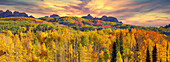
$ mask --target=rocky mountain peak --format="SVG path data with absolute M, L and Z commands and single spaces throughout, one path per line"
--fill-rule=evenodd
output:
M 21 13 L 17 11 L 14 11 L 13 14 L 10 10 L 6 10 L 4 13 L 1 9 L 0 12 L 0 18 L 9 17 L 30 17 L 25 13 Z
M 58 17 L 60 16 L 56 14 L 52 14 L 52 15 L 49 16 L 51 17 Z
M 100 20 L 113 22 L 119 22 L 117 19 L 117 18 L 109 16 L 110 17 L 104 16 L 103 16 L 100 18 L 95 18 L 97 17 L 94 18 L 89 14 L 86 16 L 81 17 L 87 19 Z
M 87 16 L 83 16 L 82 18 L 89 19 L 93 19 L 93 18 L 89 13 Z
M 3 13 L 2 9 L 1 11 L 0 9 L 0 14 Z
M 7 13 L 13 13 L 9 10 L 6 10 Z
M 28 17 L 32 18 L 36 18 L 34 17 L 31 15 L 31 16 Z

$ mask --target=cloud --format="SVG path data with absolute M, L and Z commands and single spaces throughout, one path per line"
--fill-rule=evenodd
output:
M 30 5 L 28 3 L 18 2 L 13 1 L 13 2 L 6 0 L 8 1 L 3 0 L 5 1 L 1 0 L 0 1 L 0 5 Z
M 169 14 L 159 13 L 150 12 L 150 13 L 137 14 L 133 16 L 126 19 L 125 20 L 127 21 L 123 21 L 127 24 L 130 24 L 142 26 L 161 26 L 165 25 L 170 24 L 170 21 Z
M 36 4 L 40 2 L 33 0 L 26 1 L 28 0 L 0 0 L 0 5 L 8 5 L 6 6 L 14 5 L 18 6 L 19 5 L 25 5 L 23 6 L 30 5 L 38 5 Z
M 127 24 L 140 25 L 144 25 L 148 26 L 153 25 L 159 25 L 166 24 L 162 22 L 165 22 L 170 24 L 168 16 L 169 18 L 170 14 L 170 3 L 169 5 L 170 0 L 0 0 L 0 9 L 6 10 L 7 9 L 20 11 L 25 12 L 29 14 L 31 14 L 36 17 L 41 17 L 52 14 L 57 14 L 61 16 L 78 16 L 80 17 L 85 15 L 90 14 L 95 17 L 100 17 L 104 15 L 111 16 L 118 18 L 118 20 L 123 21 L 123 23 Z M 151 24 L 149 25 L 146 24 Z M 156 24 L 157 23 L 159 24 Z

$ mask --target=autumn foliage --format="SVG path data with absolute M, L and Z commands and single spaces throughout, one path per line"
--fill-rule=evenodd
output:
M 156 61 L 161 62 L 159 61 L 166 62 L 170 62 L 170 42 L 163 38 L 161 34 L 158 33 L 153 31 L 149 31 L 132 29 L 131 30 L 125 29 L 121 30 L 121 29 L 114 30 L 108 29 L 104 29 L 97 31 L 97 30 L 85 32 L 71 30 L 65 29 L 62 30 L 60 29 L 57 30 L 41 32 L 37 32 L 35 33 L 31 31 L 27 31 L 27 33 L 12 34 L 12 32 L 8 30 L 9 31 L 2 31 L 4 32 L 0 37 L 0 60 L 3 62 L 11 62 L 15 61 L 22 62 L 70 62 L 108 62 L 112 61 L 116 62 L 116 61 L 120 62 L 124 61 L 133 62 L 139 61 L 140 62 L 144 62 L 147 60 L 146 59 L 151 61 L 151 62 L 156 59 L 151 58 L 156 55 L 157 59 Z M 147 54 L 149 54 L 150 58 L 151 59 L 147 59 Z M 153 55 L 152 51 L 154 50 L 154 55 Z
M 21 21 L 26 20 L 38 22 L 40 23 L 45 22 L 45 21 L 38 19 L 25 17 L 7 17 L 5 18 L 0 18 L 0 20 L 4 20 L 11 21 L 9 20 L 14 21 Z

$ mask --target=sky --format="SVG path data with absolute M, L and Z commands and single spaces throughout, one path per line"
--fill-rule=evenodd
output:
M 170 0 L 0 0 L 0 10 L 2 10 L 6 11 L 7 9 L 13 11 L 17 11 L 24 12 L 35 17 L 41 17 L 48 16 L 52 14 L 57 14 L 61 16 L 79 16 L 77 17 L 86 16 L 87 14 L 91 14 L 94 17 L 101 17 L 105 15 L 108 16 L 116 17 L 120 22 L 121 20 L 124 24 L 128 24 L 140 26 L 163 26 L 169 24 L 170 24 Z

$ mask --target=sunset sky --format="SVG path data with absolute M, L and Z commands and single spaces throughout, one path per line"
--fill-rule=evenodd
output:
M 141 26 L 163 26 L 169 24 L 170 24 L 170 0 L 0 0 L 0 10 L 4 10 L 4 11 L 8 9 L 12 11 L 16 11 L 25 12 L 30 15 L 32 15 L 35 17 L 39 17 L 48 16 L 52 14 L 57 14 L 61 16 L 77 16 L 79 17 L 84 16 L 88 14 L 90 14 L 94 17 L 99 17 L 103 16 L 103 15 L 116 17 L 119 21 L 121 21 L 125 24 L 129 24 Z

